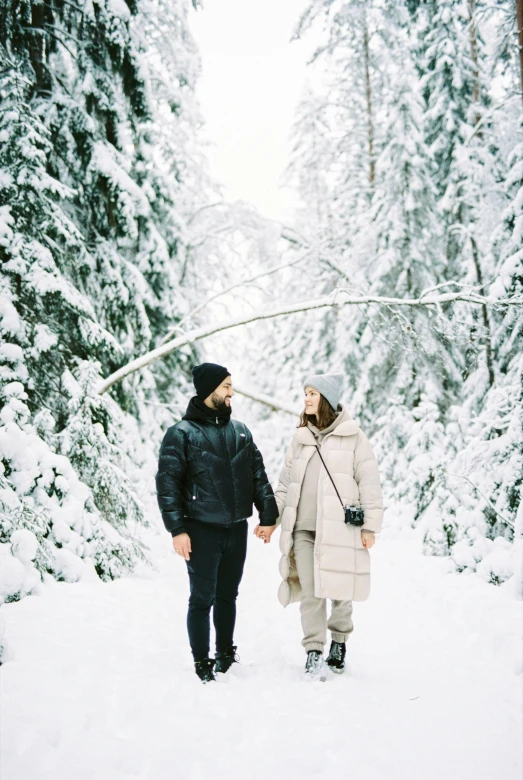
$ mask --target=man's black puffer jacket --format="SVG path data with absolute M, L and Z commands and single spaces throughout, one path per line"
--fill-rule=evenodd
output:
M 276 502 L 264 468 L 263 460 L 248 428 L 242 423 L 223 415 L 217 416 L 208 408 L 202 409 L 202 402 L 192 399 L 184 419 L 167 430 L 161 446 L 156 484 L 158 501 L 165 527 L 174 536 L 186 531 L 184 524 L 185 519 L 222 525 L 228 525 L 252 515 L 254 502 L 262 525 L 274 525 L 278 516 Z

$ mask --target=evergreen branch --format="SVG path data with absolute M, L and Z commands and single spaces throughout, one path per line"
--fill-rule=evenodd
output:
M 466 480 L 477 492 L 485 501 L 492 510 L 502 521 L 505 524 L 513 529 L 515 528 L 515 523 L 511 520 L 500 514 L 492 503 L 470 479 L 464 475 L 460 475 L 445 471 L 448 476 L 454 477 Z
M 447 293 L 435 297 L 417 298 L 390 298 L 372 295 L 360 296 L 346 295 L 345 299 L 338 301 L 339 293 L 347 291 L 336 289 L 336 298 L 331 295 L 313 300 L 308 300 L 295 304 L 289 304 L 218 323 L 197 328 L 150 351 L 126 364 L 101 382 L 97 389 L 97 394 L 102 394 L 115 384 L 131 374 L 164 357 L 183 346 L 194 343 L 217 333 L 255 322 L 303 312 L 336 306 L 370 304 L 374 303 L 391 306 L 436 306 L 443 303 L 453 303 L 462 302 L 471 304 L 496 306 L 523 305 L 523 296 L 513 296 L 506 298 L 492 298 L 469 292 Z
M 514 15 L 513 9 L 509 7 L 504 8 L 500 5 L 488 5 L 476 10 L 476 15 L 479 16 L 489 12 L 490 11 L 495 11 L 500 12 L 508 17 L 508 18 L 513 19 Z
M 475 126 L 473 130 L 467 139 L 464 143 L 464 147 L 468 146 L 475 136 L 481 129 L 485 122 L 491 118 L 493 113 L 501 108 L 513 98 L 516 97 L 520 98 L 522 93 L 514 92 L 507 97 L 499 103 L 492 107 L 486 113 L 482 115 L 480 119 Z
M 60 34 L 64 35 L 74 42 L 81 48 L 83 47 L 83 43 L 71 34 L 64 29 L 60 28 Z M 52 29 L 57 29 L 46 22 L 43 26 L 46 31 L 50 31 Z
M 45 32 L 48 36 L 49 35 L 59 42 L 68 52 L 75 60 L 77 59 L 76 55 L 72 52 L 70 48 L 66 45 L 62 39 L 54 33 L 49 30 L 46 25 L 46 29 Z
M 40 394 L 35 388 L 31 388 L 30 392 L 36 396 L 40 402 L 42 406 L 49 410 L 51 412 L 52 412 L 57 418 L 59 414 L 56 409 L 55 409 L 48 405 L 48 403 L 44 400 Z M 47 376 L 46 379 L 49 379 L 49 376 Z
M 69 6 L 84 16 L 87 15 L 85 11 L 77 5 L 69 0 L 61 0 L 62 3 Z M 48 8 L 55 12 L 57 10 L 55 6 L 49 3 L 44 2 L 43 5 Z
M 26 25 L 22 25 L 22 29 L 26 30 L 33 34 L 37 32 L 41 32 L 45 35 L 49 35 L 59 42 L 68 52 L 76 61 L 77 58 L 75 54 L 74 54 L 59 36 L 54 33 L 49 29 L 50 25 L 46 24 L 45 23 L 43 28 L 37 28 Z M 41 64 L 45 66 L 45 62 Z M 46 67 L 47 71 L 49 69 Z

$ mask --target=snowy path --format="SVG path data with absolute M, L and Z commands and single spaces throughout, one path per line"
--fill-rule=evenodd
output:
M 264 547 L 251 537 L 247 569 L 240 595 L 237 637 L 242 663 L 215 685 L 202 686 L 192 671 L 184 624 L 187 584 L 183 563 L 170 554 L 168 537 L 156 540 L 161 572 L 105 584 L 55 585 L 45 595 L 2 607 L 15 659 L 2 667 L 2 780 L 176 780 L 250 780 L 315 778 L 333 780 L 521 780 L 521 660 L 518 643 L 520 606 L 507 591 L 488 586 L 476 578 L 444 574 L 444 561 L 421 557 L 416 540 L 383 539 L 374 551 L 374 579 L 372 600 L 355 608 L 355 631 L 349 647 L 350 666 L 346 675 L 309 685 L 301 680 L 303 655 L 297 605 L 283 610 L 276 601 L 278 546 Z

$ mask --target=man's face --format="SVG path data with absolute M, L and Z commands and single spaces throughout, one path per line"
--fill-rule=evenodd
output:
M 205 404 L 211 408 L 218 410 L 225 408 L 230 408 L 231 404 L 231 400 L 234 394 L 231 376 L 228 376 L 214 391 L 212 394 L 205 399 Z

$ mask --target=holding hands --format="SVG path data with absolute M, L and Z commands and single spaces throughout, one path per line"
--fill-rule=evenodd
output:
M 263 526 L 258 524 L 254 530 L 254 534 L 266 544 L 270 542 L 272 535 L 276 529 L 276 524 L 269 526 Z

